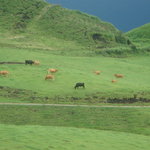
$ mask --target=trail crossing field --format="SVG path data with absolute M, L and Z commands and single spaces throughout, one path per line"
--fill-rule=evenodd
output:
M 100 107 L 104 108 L 108 108 L 106 107 L 111 108 L 116 108 L 114 107 L 119 108 L 150 108 L 150 106 L 126 106 L 128 105 L 120 106 L 106 105 L 108 106 L 101 105 L 103 106 L 95 105 L 80 105 L 66 104 L 48 104 L 34 103 L 0 103 L 0 105 L 16 105 L 31 106 L 49 106 L 64 107 L 90 107 L 88 108 L 92 107 L 91 108 L 97 107 L 102 108 Z

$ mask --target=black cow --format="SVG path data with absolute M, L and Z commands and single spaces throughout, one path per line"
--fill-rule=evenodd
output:
M 31 65 L 34 64 L 34 61 L 30 60 L 25 60 L 25 63 L 26 65 L 29 64 Z
M 85 88 L 85 84 L 83 83 L 76 83 L 75 87 L 73 88 L 77 89 L 75 88 L 81 87 Z

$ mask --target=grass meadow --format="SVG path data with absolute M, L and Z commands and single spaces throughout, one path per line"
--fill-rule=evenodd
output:
M 92 150 L 90 149 L 96 150 L 100 149 L 103 150 L 107 149 L 118 150 L 125 150 L 129 149 L 138 150 L 148 150 L 150 145 L 149 140 L 150 142 L 150 125 L 149 117 L 150 113 L 149 108 L 100 108 L 68 107 L 64 107 L 32 106 L 8 106 L 4 105 L 0 107 L 0 146 L 0 150 L 14 150 L 18 149 L 25 150 L 41 150 L 41 149 L 45 150 L 54 149 L 58 150 L 62 149 L 67 150 L 71 149 L 76 150 L 80 149 L 81 150 Z
M 7 70 L 11 73 L 6 77 L 0 76 L 0 80 L 1 86 L 8 87 L 11 89 L 1 89 L 0 93 L 2 98 L 1 97 L 1 102 L 4 100 L 8 101 L 10 99 L 18 101 L 22 100 L 30 102 L 58 103 L 70 103 L 75 100 L 80 103 L 97 103 L 104 102 L 108 98 L 116 98 L 133 97 L 135 94 L 137 98 L 143 97 L 149 99 L 150 97 L 150 80 L 149 76 L 150 72 L 149 66 L 150 64 L 149 60 L 150 56 L 149 55 L 141 56 L 140 55 L 127 57 L 128 58 L 118 58 L 98 56 L 89 57 L 87 56 L 66 56 L 60 55 L 56 53 L 54 54 L 48 51 L 42 51 L 27 49 L 5 48 L 0 48 L 0 61 L 3 62 L 23 62 L 26 60 L 38 60 L 42 63 L 38 66 L 33 65 L 15 64 L 0 64 L 0 70 Z M 45 81 L 44 79 L 47 74 L 47 69 L 54 68 L 58 69 L 58 71 L 55 75 L 55 80 L 49 80 Z M 77 90 L 73 89 L 76 82 L 84 82 L 86 87 L 85 90 L 81 88 Z M 120 73 L 124 75 L 124 78 L 120 79 L 116 79 L 114 76 L 115 73 Z M 103 71 L 100 75 L 95 75 L 93 72 L 97 70 Z M 112 78 L 113 79 L 117 80 L 116 84 L 111 82 Z M 48 100 L 40 100 L 40 97 L 43 97 Z M 17 92 L 19 93 L 13 91 L 17 90 L 15 89 L 21 90 Z
M 0 70 L 6 70 L 10 73 L 6 76 L 0 76 L 0 150 L 149 150 L 150 144 L 150 107 L 86 107 L 80 106 L 81 104 L 96 105 L 139 105 L 141 106 L 150 105 L 150 74 L 149 35 L 147 31 L 149 30 L 149 24 L 141 28 L 126 34 L 122 33 L 111 24 L 104 22 L 96 17 L 74 10 L 69 10 L 58 5 L 51 5 L 42 0 L 34 0 L 30 1 L 24 0 L 0 0 Z M 80 104 L 75 107 L 36 105 L 13 105 L 3 104 L 7 102 L 16 103 L 28 103 L 75 104 Z M 2 64 L 1 62 L 25 62 L 25 60 L 39 60 L 41 64 L 37 66 L 36 65 L 14 64 Z M 55 80 L 44 80 L 49 68 L 58 69 L 58 72 L 54 74 Z M 74 87 L 77 82 L 85 82 L 85 89 L 80 88 L 75 90 Z M 113 74 L 123 74 L 125 78 L 116 79 Z M 93 73 L 97 70 L 101 71 L 100 76 Z M 118 80 L 112 84 L 111 80 Z
M 7 70 L 11 73 L 6 77 L 0 76 L 0 102 L 48 103 L 87 104 L 109 105 L 106 102 L 107 98 L 115 98 L 134 97 L 134 95 L 148 99 L 150 98 L 150 81 L 149 76 L 150 72 L 149 65 L 149 55 L 136 55 L 124 58 L 107 57 L 97 56 L 92 53 L 92 56 L 88 56 L 86 51 L 54 51 L 17 48 L 3 48 L 0 49 L 0 62 L 23 62 L 29 59 L 34 60 L 38 60 L 42 63 L 38 66 L 33 65 L 33 66 L 22 64 L 0 64 L 0 70 Z M 139 150 L 148 150 L 150 145 L 150 123 L 149 119 L 150 113 L 149 108 L 107 108 L 77 107 L 33 106 L 18 106 L 0 105 L 0 150 L 15 150 L 19 149 L 24 150 L 58 150 L 62 149 L 67 150 L 89 150 L 104 150 L 108 149 L 115 150 L 124 150 L 128 149 Z M 48 68 L 55 68 L 59 70 L 55 75 L 55 80 L 44 80 Z M 124 74 L 124 78 L 120 79 L 115 83 L 111 83 L 115 73 L 119 73 Z M 73 88 L 76 82 L 85 82 L 86 89 L 81 88 L 76 90 Z M 96 69 L 102 71 L 101 75 L 96 75 L 93 73 Z M 149 105 L 149 103 L 134 103 L 131 105 Z
M 75 150 L 79 150 L 77 149 L 84 150 L 97 150 L 99 149 L 104 150 L 108 149 L 115 150 L 125 150 L 129 149 L 138 150 L 144 149 L 142 150 L 148 150 L 150 145 L 149 142 L 150 138 L 146 136 L 127 133 L 121 133 L 109 131 L 102 131 L 87 129 L 70 128 L 60 127 L 54 127 L 32 126 L 28 126 L 0 125 L 1 135 L 0 134 L 1 142 L 0 140 L 1 148 L 1 149 L 10 150 L 8 149 L 14 150 L 18 149 L 25 150 L 51 150 L 49 149 L 58 150 L 71 150 L 69 149 Z
M 0 105 L 0 124 L 15 125 L 30 125 L 51 126 L 73 127 L 80 128 L 85 128 L 103 130 L 108 130 L 121 132 L 125 132 L 137 134 L 150 135 L 150 122 L 149 118 L 150 114 L 149 108 L 106 108 L 84 107 L 67 107 L 45 106 L 14 106 Z

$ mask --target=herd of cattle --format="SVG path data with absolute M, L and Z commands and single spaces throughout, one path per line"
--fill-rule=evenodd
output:
M 47 70 L 47 75 L 45 76 L 45 80 L 54 80 L 55 77 L 54 74 L 55 73 L 59 70 L 57 69 L 52 68 Z M 31 60 L 25 60 L 25 65 L 29 65 L 27 64 L 32 65 L 34 64 L 35 65 L 40 65 L 40 61 L 36 60 L 35 61 Z M 3 76 L 7 76 L 9 73 L 10 72 L 6 70 L 2 70 L 1 72 L 0 70 L 0 75 Z M 79 87 L 81 87 L 85 88 L 85 84 L 83 83 L 76 83 L 74 87 L 75 89 Z M 117 78 L 122 78 L 125 76 L 122 74 L 115 74 L 113 75 Z M 94 71 L 94 74 L 99 75 L 103 72 L 101 71 L 97 70 L 99 71 Z M 118 82 L 116 81 L 118 80 L 114 79 L 110 81 L 113 83 Z

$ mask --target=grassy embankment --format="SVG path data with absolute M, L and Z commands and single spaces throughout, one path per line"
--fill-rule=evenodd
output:
M 145 150 L 149 150 L 149 146 L 150 146 L 149 142 L 150 138 L 146 136 L 126 133 L 122 133 L 107 131 L 101 131 L 85 129 L 70 128 L 60 127 L 53 127 L 31 126 L 20 126 L 0 125 L 0 129 L 1 133 L 0 137 L 1 139 L 0 143 L 1 145 L 1 150 L 6 149 L 17 150 L 15 149 L 28 150 L 42 150 L 40 149 L 47 150 L 51 149 L 56 150 L 71 150 L 69 149 L 76 150 L 78 149 L 83 150 L 97 150 L 99 149 L 104 150 L 108 149 L 115 150 L 127 150 L 125 149 L 139 150 L 143 149 Z
M 125 149 L 142 150 L 140 149 L 148 150 L 150 145 L 149 143 L 150 139 L 150 130 L 149 126 L 150 122 L 148 118 L 150 114 L 149 108 L 93 108 L 71 107 L 58 107 L 36 106 L 0 106 L 0 133 L 1 131 L 0 138 L 1 149 L 10 149 L 14 150 L 18 148 L 23 150 L 44 149 L 75 149 L 92 149 L 96 150 L 100 148 L 102 149 L 127 150 Z
M 133 41 L 139 50 L 139 52 L 148 51 L 149 53 L 150 49 L 150 23 L 149 23 L 147 24 L 146 24 L 137 28 L 134 29 L 126 33 L 126 34 L 131 40 L 132 41 Z

